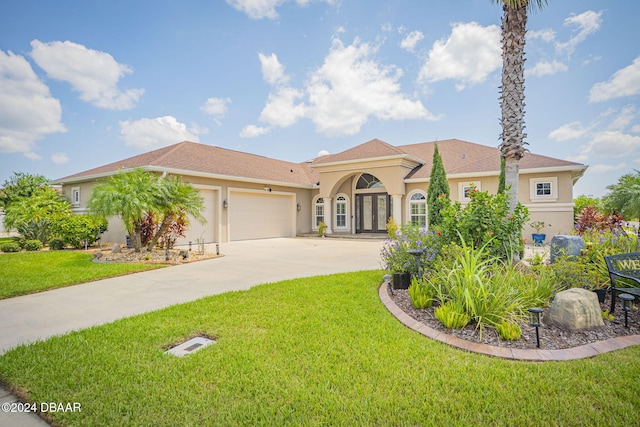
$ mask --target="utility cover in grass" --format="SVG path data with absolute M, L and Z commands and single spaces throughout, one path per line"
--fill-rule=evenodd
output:
M 166 351 L 165 353 L 174 355 L 180 357 L 182 357 L 193 353 L 212 344 L 215 344 L 215 341 L 204 337 L 195 337 Z

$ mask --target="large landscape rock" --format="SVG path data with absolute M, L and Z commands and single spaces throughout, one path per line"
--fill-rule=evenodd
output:
M 553 324 L 564 329 L 573 330 L 579 330 L 592 329 L 604 326 L 601 309 L 597 296 L 594 292 L 580 288 L 573 288 L 558 293 L 555 297 L 547 313 L 544 318 L 544 322 Z

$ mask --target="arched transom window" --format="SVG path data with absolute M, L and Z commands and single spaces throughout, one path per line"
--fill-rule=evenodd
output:
M 374 176 L 370 174 L 365 173 L 360 176 L 358 180 L 356 185 L 356 189 L 383 189 L 384 187 L 382 183 Z

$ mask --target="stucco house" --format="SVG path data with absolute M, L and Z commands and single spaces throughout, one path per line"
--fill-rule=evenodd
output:
M 497 192 L 500 164 L 499 149 L 456 139 L 397 146 L 375 139 L 339 153 L 323 156 L 306 162 L 294 163 L 198 143 L 183 142 L 56 180 L 78 213 L 86 212 L 86 204 L 95 182 L 123 170 L 139 167 L 150 171 L 180 176 L 200 191 L 204 200 L 207 223 L 202 225 L 194 220 L 183 243 L 201 238 L 208 242 L 226 242 L 239 240 L 294 236 L 313 233 L 322 221 L 328 226 L 326 234 L 385 233 L 387 220 L 391 216 L 399 223 L 415 222 L 428 226 L 426 201 L 434 147 L 438 145 L 451 190 L 451 199 L 465 203 L 472 184 L 480 191 Z M 527 153 L 520 163 L 519 201 L 529 208 L 531 220 L 542 220 L 553 225 L 545 231 L 549 234 L 566 233 L 573 227 L 573 186 L 587 169 L 585 165 L 535 154 Z M 125 236 L 119 220 L 112 217 L 104 241 L 124 242 Z M 524 236 L 530 234 L 532 230 L 524 229 Z

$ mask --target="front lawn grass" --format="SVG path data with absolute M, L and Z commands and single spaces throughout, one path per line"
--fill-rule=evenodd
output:
M 126 274 L 157 268 L 160 265 L 128 264 L 109 264 L 92 262 L 93 255 L 88 253 L 76 251 L 44 251 L 42 252 L 27 252 L 0 254 L 0 299 L 8 298 L 101 279 Z
M 95 426 L 258 425 L 273 426 L 352 425 L 364 426 L 437 425 L 469 426 L 602 425 L 640 425 L 640 346 L 579 361 L 538 363 L 509 361 L 462 351 L 424 337 L 400 324 L 379 301 L 377 292 L 383 273 L 373 271 L 300 279 L 259 286 L 246 291 L 222 294 L 13 349 L 0 358 L 0 379 L 34 402 L 79 402 L 83 412 L 49 414 L 57 426 Z M 198 333 L 215 337 L 218 343 L 180 359 L 162 352 L 168 345 Z

